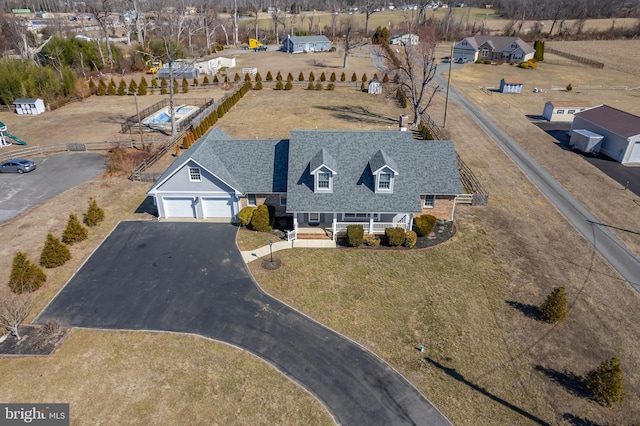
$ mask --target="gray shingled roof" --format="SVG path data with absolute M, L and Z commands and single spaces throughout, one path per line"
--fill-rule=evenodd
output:
M 505 50 L 509 45 L 515 41 L 522 50 L 527 54 L 535 51 L 531 46 L 518 37 L 494 36 L 484 36 L 476 35 L 478 36 L 467 37 L 466 39 L 470 45 L 477 49 L 485 43 L 487 43 L 492 46 L 492 50 L 501 51 Z
M 386 154 L 384 150 L 380 148 L 373 156 L 370 160 L 369 163 L 371 170 L 375 172 L 385 166 L 389 167 L 396 172 L 398 172 L 398 168 L 394 160 Z
M 291 131 L 289 147 L 289 167 L 287 191 L 287 212 L 339 212 L 416 213 L 421 212 L 420 194 L 458 194 L 462 192 L 453 141 L 415 141 L 411 132 L 387 131 Z M 333 178 L 333 193 L 313 193 L 314 180 L 310 173 L 311 160 L 323 148 L 338 160 L 339 173 Z M 393 193 L 375 193 L 374 180 L 369 162 L 381 149 L 395 161 L 399 175 L 395 177 Z
M 629 138 L 640 134 L 640 117 L 612 107 L 607 105 L 602 105 L 574 114 L 576 116 L 607 129 L 621 136 Z
M 330 42 L 330 41 L 326 36 L 322 35 L 318 35 L 314 36 L 292 36 L 288 38 L 294 43 L 311 43 Z
M 186 152 L 176 159 L 160 177 L 152 187 L 149 192 L 153 191 L 191 159 L 229 185 L 239 193 L 261 193 L 286 192 L 287 176 L 288 140 L 234 140 L 218 128 L 214 128 L 205 135 Z
M 334 173 L 338 174 L 338 166 L 336 160 L 323 148 L 311 159 L 310 170 L 312 171 L 318 168 L 323 165 L 331 169 Z

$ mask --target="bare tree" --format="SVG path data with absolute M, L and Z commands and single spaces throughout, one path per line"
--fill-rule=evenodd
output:
M 108 29 L 109 23 L 108 19 L 112 11 L 112 5 L 109 0 L 99 0 L 89 4 L 89 9 L 93 14 L 101 29 L 103 38 L 104 38 L 106 45 L 108 62 L 110 67 L 112 67 L 114 63 L 113 57 L 111 49 Z
M 368 44 L 368 40 L 364 38 L 358 36 L 356 28 L 354 19 L 351 17 L 345 19 L 342 23 L 343 28 L 344 32 L 344 49 L 343 68 L 346 69 L 348 68 L 348 61 L 352 51 L 356 48 Z
M 375 5 L 374 0 L 365 0 L 364 8 L 365 18 L 365 35 L 369 35 L 369 19 L 371 15 L 379 10 Z
M 22 340 L 19 332 L 19 327 L 20 325 L 29 313 L 32 307 L 32 300 L 29 295 L 21 294 L 12 294 L 12 295 L 3 299 L 0 303 L 0 326 L 4 327 L 13 336 L 18 340 Z
M 420 32 L 420 43 L 416 45 L 406 44 L 397 50 L 397 54 L 390 48 L 379 48 L 377 51 L 385 63 L 386 72 L 397 75 L 398 87 L 403 91 L 412 109 L 414 115 L 412 125 L 418 127 L 422 114 L 427 110 L 440 86 L 430 84 L 435 76 L 437 67 L 436 56 L 436 39 L 434 27 Z

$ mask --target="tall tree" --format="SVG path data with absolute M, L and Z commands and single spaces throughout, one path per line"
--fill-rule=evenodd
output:
M 102 36 L 105 42 L 107 51 L 108 65 L 113 68 L 114 62 L 110 42 L 108 28 L 110 15 L 113 11 L 113 6 L 110 0 L 97 0 L 87 5 L 90 12 L 94 14 L 96 20 L 101 28 Z
M 353 50 L 364 45 L 368 44 L 368 40 L 358 35 L 354 20 L 351 16 L 342 21 L 342 25 L 344 33 L 344 47 L 343 68 L 348 70 L 348 64 L 349 58 Z
M 418 127 L 421 116 L 429 107 L 440 86 L 430 84 L 435 76 L 437 67 L 436 56 L 436 42 L 435 29 L 431 27 L 420 32 L 420 43 L 416 45 L 406 44 L 398 49 L 397 55 L 388 45 L 377 49 L 378 54 L 383 60 L 387 69 L 385 71 L 396 76 L 396 82 L 406 97 L 412 109 L 414 115 L 412 125 Z

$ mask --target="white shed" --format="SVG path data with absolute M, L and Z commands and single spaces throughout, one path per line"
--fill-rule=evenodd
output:
M 390 38 L 390 44 L 395 45 L 410 45 L 414 46 L 419 44 L 419 36 L 416 34 L 407 33 L 403 33 Z
M 523 86 L 523 82 L 518 80 L 509 80 L 502 78 L 500 84 L 500 93 L 515 93 L 520 94 Z
M 368 93 L 371 94 L 381 94 L 382 92 L 382 85 L 378 80 L 374 79 L 369 82 L 368 87 Z
M 544 106 L 543 115 L 544 118 L 551 122 L 572 122 L 575 114 L 594 107 L 594 105 L 587 101 L 547 101 Z
M 16 108 L 16 113 L 19 115 L 37 115 L 45 112 L 45 106 L 43 100 L 38 98 L 19 98 L 14 100 L 14 104 Z

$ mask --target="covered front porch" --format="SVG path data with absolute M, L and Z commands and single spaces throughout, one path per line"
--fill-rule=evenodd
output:
M 329 236 L 336 242 L 337 236 L 346 234 L 348 225 L 362 225 L 366 234 L 384 234 L 386 228 L 395 227 L 401 227 L 407 230 L 411 230 L 413 225 L 413 214 L 409 213 L 403 214 L 354 213 L 293 213 L 293 230 L 288 232 L 287 238 L 290 240 L 296 239 L 298 235 L 306 235 L 321 234 Z

